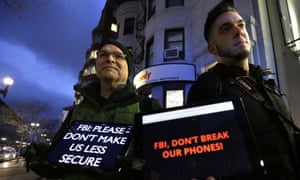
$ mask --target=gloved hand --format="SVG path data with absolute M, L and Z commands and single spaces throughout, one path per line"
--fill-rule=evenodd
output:
M 30 163 L 34 161 L 38 161 L 42 159 L 45 153 L 46 153 L 49 146 L 48 144 L 38 143 L 33 142 L 27 147 L 26 151 L 23 156 L 26 160 L 26 171 L 29 171 L 30 169 Z
M 121 167 L 128 169 L 131 169 L 141 171 L 143 167 L 144 163 L 145 165 L 145 160 L 142 159 L 134 156 L 118 156 L 117 159 L 118 163 L 122 166 Z
M 100 179 L 113 180 L 139 180 L 143 179 L 142 176 L 142 169 L 145 162 L 144 160 L 134 156 L 117 156 L 117 161 L 120 167 L 118 170 L 112 171 L 104 171 L 99 168 L 96 168 L 86 169 L 87 173 L 89 171 L 91 172 L 89 174 Z
M 26 160 L 31 160 L 35 159 L 35 160 L 39 159 L 46 153 L 48 148 L 49 148 L 49 145 L 44 143 L 40 143 L 32 142 L 27 148 L 25 153 L 24 154 L 24 158 L 25 156 Z
M 62 172 L 56 165 L 52 164 L 51 165 L 48 161 L 42 160 L 38 161 L 33 161 L 29 163 L 30 169 L 31 169 L 37 174 L 41 177 L 52 178 L 61 178 L 63 174 L 62 173 Z
M 121 171 L 120 172 L 124 174 L 127 179 L 134 180 L 138 180 L 143 179 L 143 169 L 145 162 L 146 161 L 136 156 L 118 156 L 117 159 L 118 162 L 121 167 Z

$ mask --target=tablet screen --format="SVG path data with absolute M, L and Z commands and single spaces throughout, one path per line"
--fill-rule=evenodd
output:
M 179 180 L 192 180 L 204 179 L 209 176 L 213 176 L 222 179 L 227 178 L 232 179 L 236 178 L 249 177 L 255 178 L 260 176 L 263 170 L 263 166 L 252 133 L 251 129 L 242 104 L 239 100 L 228 100 L 217 102 L 190 107 L 186 107 L 150 114 L 137 115 L 137 120 L 140 124 L 142 155 L 146 163 L 144 169 L 144 179 L 149 180 L 162 180 L 166 179 Z
M 132 125 L 117 124 L 109 123 L 102 123 L 83 121 L 73 121 L 70 128 L 56 144 L 53 144 L 45 158 L 48 161 L 62 167 L 67 167 L 96 168 L 100 168 L 104 170 L 113 170 L 117 169 L 117 161 L 116 157 L 119 155 L 123 155 L 125 154 L 130 143 L 133 129 Z

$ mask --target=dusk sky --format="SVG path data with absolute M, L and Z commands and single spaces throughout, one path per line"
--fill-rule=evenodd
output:
M 8 8 L 2 0 L 0 3 L 0 77 L 1 81 L 0 88 L 3 89 L 2 79 L 9 74 L 14 80 L 14 85 L 10 87 L 6 98 L 1 97 L 6 103 L 10 105 L 15 101 L 36 100 L 49 104 L 52 110 L 52 116 L 59 119 L 63 107 L 72 105 L 74 96 L 73 85 L 77 82 L 79 73 L 83 66 L 85 61 L 85 52 L 91 46 L 92 40 L 92 31 L 98 24 L 102 11 L 104 5 L 106 1 L 102 0 L 42 0 L 38 1 L 30 0 L 17 1 L 22 4 L 15 9 Z

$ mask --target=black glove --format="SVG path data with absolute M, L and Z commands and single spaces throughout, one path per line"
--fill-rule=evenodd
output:
M 145 162 L 144 160 L 133 156 L 132 157 L 126 156 L 117 156 L 117 161 L 120 167 L 118 170 L 112 171 L 107 171 L 103 170 L 100 168 L 89 168 L 85 170 L 90 175 L 96 177 L 100 179 L 111 180 L 141 180 L 142 178 L 142 169 Z
M 42 160 L 40 161 L 33 161 L 29 163 L 30 169 L 31 169 L 37 174 L 41 177 L 52 178 L 61 178 L 63 174 L 62 173 L 60 169 L 55 165 L 51 164 L 47 161 Z
M 118 155 L 117 160 L 121 167 L 125 168 L 126 169 L 131 169 L 141 171 L 145 163 L 145 160 L 139 158 L 134 156 L 131 157 L 127 156 L 119 156 Z
M 49 146 L 48 144 L 38 143 L 32 142 L 26 149 L 26 153 L 25 151 L 24 155 L 23 155 L 26 161 L 26 171 L 28 172 L 30 169 L 30 163 L 34 161 L 39 161 L 43 158 L 45 153 L 46 153 Z
M 25 153 L 24 154 L 24 158 L 25 156 L 26 160 L 32 161 L 33 160 L 40 160 L 44 155 L 47 151 L 49 147 L 49 145 L 44 143 L 38 143 L 32 142 L 27 148 Z

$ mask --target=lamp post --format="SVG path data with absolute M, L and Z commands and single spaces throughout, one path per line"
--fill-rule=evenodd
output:
M 41 124 L 37 123 L 31 122 L 30 126 L 31 126 L 33 131 L 34 131 L 32 135 L 33 135 L 33 137 L 32 141 L 35 141 L 35 136 L 36 138 L 38 133 L 38 129 L 40 125 Z
M 8 90 L 9 87 L 13 85 L 14 81 L 11 77 L 7 76 L 9 77 L 6 77 L 3 79 L 4 89 L 0 89 L 0 93 L 4 96 L 2 97 L 6 97 Z

